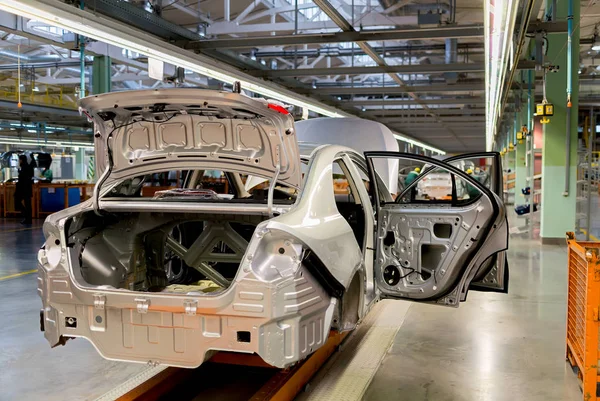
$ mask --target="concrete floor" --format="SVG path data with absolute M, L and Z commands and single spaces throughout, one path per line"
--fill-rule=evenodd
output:
M 582 400 L 582 395 L 576 377 L 565 360 L 565 332 L 567 259 L 566 246 L 542 246 L 538 241 L 512 236 L 510 242 L 509 256 L 510 270 L 509 294 L 498 294 L 470 292 L 467 301 L 455 309 L 420 304 L 412 305 L 405 321 L 397 335 L 391 350 L 376 374 L 364 398 L 370 401 L 388 400 L 403 401 L 426 400 L 430 401 L 511 400 L 559 400 L 563 401 Z
M 92 345 L 84 339 L 69 341 L 66 346 L 51 349 L 39 328 L 39 313 L 41 302 L 36 290 L 36 274 L 30 274 L 2 280 L 4 277 L 21 272 L 27 272 L 36 268 L 37 251 L 43 243 L 41 220 L 37 222 L 29 229 L 25 229 L 13 220 L 0 220 L 0 394 L 0 401 L 17 400 L 85 400 L 94 399 L 147 367 L 143 365 L 108 361 L 100 357 Z
M 565 362 L 564 354 L 566 285 L 566 246 L 541 246 L 538 241 L 512 235 L 509 249 L 510 287 L 508 295 L 470 292 L 468 300 L 457 309 L 416 304 L 411 307 L 388 355 L 376 374 L 365 396 L 364 400 L 444 400 L 582 400 L 582 395 L 575 376 Z M 95 398 L 146 368 L 142 365 L 107 361 L 101 358 L 87 341 L 79 339 L 70 342 L 64 347 L 50 349 L 39 328 L 39 311 L 41 303 L 37 295 L 35 273 L 4 279 L 7 275 L 34 270 L 37 250 L 43 241 L 40 226 L 25 230 L 10 220 L 0 221 L 0 343 L 0 400 L 86 400 Z

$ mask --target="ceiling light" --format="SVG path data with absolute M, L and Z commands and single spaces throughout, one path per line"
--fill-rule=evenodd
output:
M 590 48 L 594 51 L 600 51 L 600 45 L 595 45 Z M 590 52 L 587 53 L 590 54 Z

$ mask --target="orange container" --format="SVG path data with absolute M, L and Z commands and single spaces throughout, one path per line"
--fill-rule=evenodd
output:
M 600 344 L 599 333 L 600 315 L 600 242 L 580 241 L 575 240 L 574 232 L 567 232 L 568 254 L 568 291 L 567 314 L 566 351 L 567 359 L 582 382 L 583 394 L 583 399 L 587 401 L 595 401 L 599 399 L 599 367 Z

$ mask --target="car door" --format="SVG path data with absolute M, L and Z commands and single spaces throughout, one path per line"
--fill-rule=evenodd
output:
M 374 242 L 376 256 L 374 264 L 375 280 L 382 297 L 432 302 L 444 305 L 455 306 L 466 299 L 468 288 L 481 276 L 494 256 L 508 248 L 508 225 L 504 206 L 500 198 L 492 190 L 464 171 L 451 164 L 459 164 L 459 159 L 446 162 L 419 155 L 394 152 L 365 152 L 366 159 L 373 187 L 377 221 Z M 399 169 L 413 165 L 420 166 L 420 173 L 401 192 L 383 200 L 376 187 L 378 181 L 372 178 L 377 176 L 374 159 L 396 159 Z
M 444 159 L 444 161 L 464 171 L 468 172 L 471 167 L 475 167 L 471 174 L 477 180 L 493 192 L 501 199 L 503 195 L 503 178 L 502 174 L 503 168 L 501 158 L 499 152 L 478 152 L 457 155 L 449 158 Z M 494 255 L 483 264 L 479 269 L 469 287 L 471 290 L 480 291 L 500 292 L 504 293 L 508 293 L 509 270 L 506 250 Z M 508 229 L 506 234 L 508 238 Z

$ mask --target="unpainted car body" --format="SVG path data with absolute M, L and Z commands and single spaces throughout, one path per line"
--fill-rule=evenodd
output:
M 497 195 L 451 165 L 423 157 L 393 152 L 371 152 L 364 156 L 345 146 L 298 147 L 292 118 L 279 108 L 239 94 L 191 89 L 173 89 L 100 95 L 81 100 L 81 108 L 95 121 L 97 170 L 103 172 L 91 200 L 49 216 L 44 225 L 45 243 L 38 256 L 38 291 L 43 301 L 42 328 L 52 347 L 75 337 L 87 338 L 105 358 L 195 368 L 218 350 L 257 354 L 272 366 L 287 367 L 304 358 L 324 344 L 331 329 L 352 330 L 378 299 L 385 297 L 457 306 L 477 281 L 490 291 L 506 292 L 509 271 L 488 262 L 508 247 L 505 209 Z M 395 157 L 431 163 L 469 181 L 482 195 L 460 204 L 434 207 L 396 203 L 373 168 L 373 159 Z M 194 197 L 143 197 L 144 178 L 160 170 L 186 171 L 184 185 Z M 205 292 L 197 287 L 181 292 L 171 290 L 174 261 L 216 284 L 217 291 Z M 226 170 L 232 196 L 218 197 L 198 188 L 198 172 L 211 169 Z M 268 193 L 260 198 L 260 189 L 249 193 L 242 182 L 252 176 L 267 177 Z M 338 167 L 348 181 L 348 195 L 336 195 L 332 176 Z

